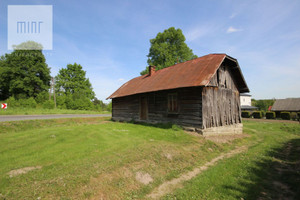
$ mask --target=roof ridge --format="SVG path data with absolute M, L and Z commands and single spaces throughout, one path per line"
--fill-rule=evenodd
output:
M 190 62 L 194 60 L 198 59 L 211 55 L 220 55 L 229 56 L 227 54 L 223 53 L 211 53 L 200 57 L 194 58 L 190 60 L 185 61 L 180 63 L 177 63 L 168 67 L 163 68 L 156 71 L 156 72 L 162 70 L 164 70 L 168 68 L 176 66 L 176 65 L 185 63 Z M 139 77 L 144 76 L 146 75 L 140 75 L 142 76 L 137 76 Z

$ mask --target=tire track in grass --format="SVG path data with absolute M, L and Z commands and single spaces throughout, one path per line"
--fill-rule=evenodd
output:
M 219 161 L 226 158 L 229 158 L 235 155 L 243 152 L 247 150 L 247 146 L 243 146 L 238 148 L 237 148 L 227 153 L 224 153 L 208 162 L 201 166 L 196 168 L 191 171 L 181 175 L 180 177 L 165 182 L 159 186 L 154 189 L 151 193 L 147 195 L 147 198 L 154 199 L 158 199 L 163 196 L 167 194 L 180 187 L 182 183 L 191 179 L 195 177 L 210 167 L 214 165 Z

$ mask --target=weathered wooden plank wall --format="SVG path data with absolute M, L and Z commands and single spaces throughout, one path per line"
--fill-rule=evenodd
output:
M 240 102 L 239 93 L 236 84 L 230 71 L 230 66 L 221 66 L 215 75 L 211 80 L 208 87 L 203 87 L 202 98 L 203 106 L 202 104 L 203 120 L 203 128 L 215 127 L 234 124 L 241 123 L 241 117 Z
M 126 97 L 118 98 L 112 100 L 112 105 L 113 109 L 112 116 L 114 120 L 121 120 L 128 121 L 132 120 L 137 121 L 142 121 L 139 114 L 140 112 L 140 97 L 145 96 L 148 100 L 148 119 L 145 121 L 152 123 L 172 123 L 187 126 L 202 128 L 202 87 L 194 87 L 192 88 L 187 88 L 175 89 L 164 91 L 153 92 L 151 93 L 134 95 Z M 178 113 L 168 113 L 168 94 L 177 92 L 179 111 L 178 109 Z
M 129 121 L 133 119 L 134 120 L 139 118 L 139 108 L 140 104 L 139 99 L 139 95 L 131 95 L 133 96 L 129 96 L 118 98 L 112 99 L 112 119 L 124 121 Z

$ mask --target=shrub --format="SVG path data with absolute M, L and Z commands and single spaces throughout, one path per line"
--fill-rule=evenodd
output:
M 36 108 L 37 104 L 33 97 L 31 97 L 27 99 L 20 99 L 18 100 L 13 97 L 9 97 L 11 98 L 7 99 L 7 102 L 9 106 L 15 108 L 19 107 L 26 108 Z
M 275 119 L 275 115 L 276 117 L 275 113 L 276 112 L 266 112 L 266 119 Z
M 42 104 L 48 100 L 49 98 L 49 93 L 46 91 L 44 91 L 40 93 L 36 96 L 35 100 L 38 104 Z
M 291 118 L 291 116 L 289 112 L 281 112 L 281 118 L 286 120 L 290 120 Z
M 300 117 L 300 112 L 298 112 L 297 114 L 297 118 L 299 121 Z
M 250 118 L 250 112 L 248 111 L 242 111 L 242 113 L 241 114 L 243 118 Z
M 254 113 L 252 114 L 254 118 L 261 119 L 262 117 L 262 112 L 260 111 L 254 111 L 256 112 L 252 112 Z
M 295 112 L 291 112 L 290 115 L 292 120 L 297 120 L 297 113 Z
M 100 104 L 96 104 L 98 105 L 94 105 L 94 110 L 99 111 L 103 111 L 103 106 L 102 108 Z
M 56 98 L 56 103 L 58 108 L 63 109 L 67 109 L 66 100 L 66 95 L 62 94 L 64 95 L 57 95 Z
M 46 100 L 48 101 L 45 101 L 42 105 L 44 109 L 54 109 L 55 105 L 54 101 L 50 100 Z
M 31 97 L 27 99 L 19 99 L 19 101 L 22 107 L 27 108 L 36 108 L 37 104 L 34 98 L 32 97 Z
M 20 102 L 13 97 L 11 97 L 7 99 L 8 108 L 9 107 L 14 107 L 12 108 L 19 107 L 20 107 Z
M 66 105 L 64 104 L 62 105 L 57 105 L 57 108 L 60 109 L 67 109 Z

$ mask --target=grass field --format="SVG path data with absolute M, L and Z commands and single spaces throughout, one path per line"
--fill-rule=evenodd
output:
M 256 199 L 260 197 L 267 199 L 278 196 L 277 189 L 274 185 L 287 188 L 282 194 L 292 197 L 299 194 L 299 177 L 300 129 L 298 124 L 290 124 L 248 121 L 244 122 L 245 132 L 249 136 L 234 141 L 218 142 L 188 134 L 175 126 L 155 126 L 112 122 L 107 118 L 99 118 L 75 119 L 37 120 L 33 121 L 5 122 L 0 123 L 0 199 L 135 199 L 144 199 L 150 192 L 161 184 L 195 168 L 202 165 L 224 152 L 228 152 L 237 147 L 248 146 L 248 151 L 234 157 L 222 160 L 190 181 L 183 183 L 183 187 L 162 198 L 167 199 Z M 279 176 L 276 170 L 286 168 L 290 170 L 282 170 Z
M 97 111 L 81 110 L 77 110 L 59 109 L 52 109 L 34 108 L 12 108 L 10 107 L 6 109 L 0 109 L 0 115 L 32 115 L 51 114 L 107 114 L 111 112 L 105 111 Z

